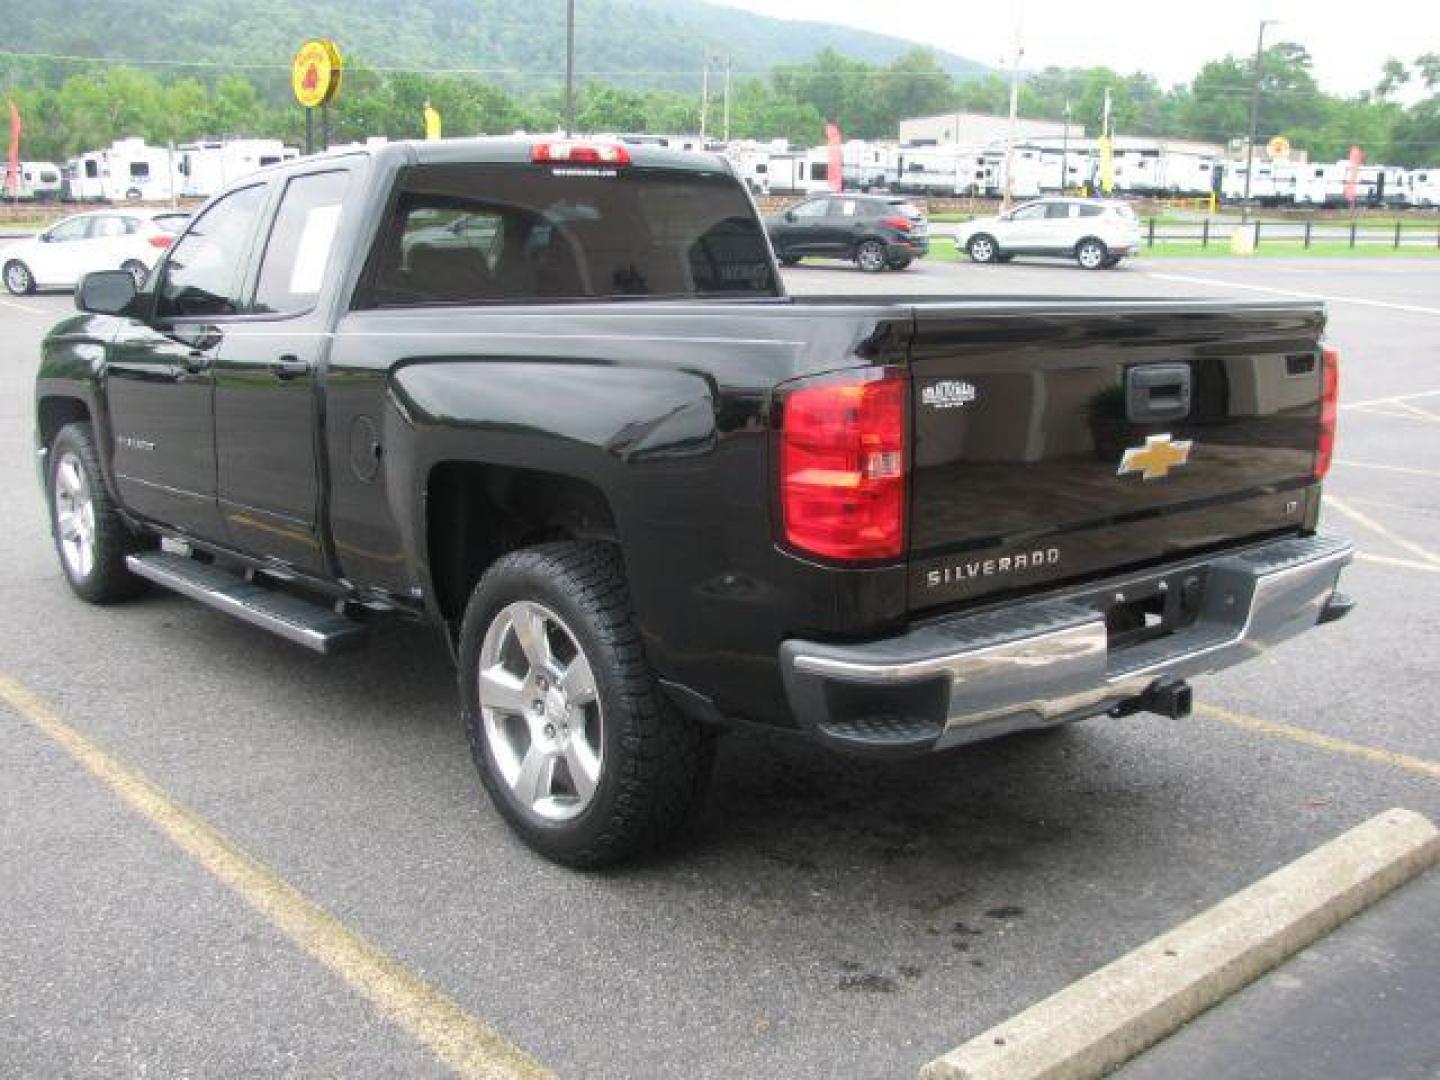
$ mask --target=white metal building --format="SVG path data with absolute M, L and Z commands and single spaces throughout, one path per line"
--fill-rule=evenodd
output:
M 984 145 L 1005 142 L 1010 129 L 1008 117 L 977 113 L 956 112 L 899 120 L 899 141 L 904 144 L 949 143 Z M 1016 118 L 1014 135 L 1017 142 L 1031 142 L 1044 139 L 1062 139 L 1066 137 L 1066 124 L 1062 121 L 1040 120 Z M 1069 124 L 1068 138 L 1084 139 L 1084 126 L 1073 122 Z

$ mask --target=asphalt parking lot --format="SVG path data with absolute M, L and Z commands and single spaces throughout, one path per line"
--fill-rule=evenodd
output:
M 709 808 L 689 846 L 655 863 L 601 874 L 577 874 L 542 862 L 516 843 L 483 798 L 458 721 L 451 668 L 430 633 L 395 626 L 363 654 L 323 659 L 181 599 L 161 594 L 102 611 L 70 597 L 51 549 L 31 453 L 30 386 L 40 335 L 71 306 L 68 295 L 0 299 L 0 598 L 0 677 L 24 688 L 85 741 L 133 769 L 384 955 L 562 1077 L 907 1077 L 932 1058 L 1375 813 L 1399 805 L 1440 820 L 1440 729 L 1433 704 L 1440 648 L 1440 259 L 1142 260 L 1105 274 L 1053 264 L 921 264 L 902 274 L 864 275 L 834 263 L 786 272 L 794 292 L 1323 296 L 1331 302 L 1331 336 L 1343 353 L 1339 457 L 1328 486 L 1327 526 L 1355 538 L 1360 555 L 1345 576 L 1357 613 L 1195 688 L 1202 710 L 1184 723 L 1149 716 L 1097 721 L 907 764 L 857 762 L 746 734 L 725 740 Z M 85 772 L 48 730 L 0 707 L 0 1076 L 444 1075 L 443 1062 L 356 994 L 347 978 L 296 947 L 261 902 L 243 899 Z M 1440 973 L 1416 974 L 1403 937 L 1379 934 L 1364 958 L 1373 981 L 1430 1001 L 1431 1022 L 1386 1027 L 1386 1003 L 1367 991 L 1314 1037 L 1387 1040 L 1387 1076 L 1433 1076 L 1440 1059 L 1433 1014 Z M 1440 879 L 1432 873 L 1360 919 L 1433 933 L 1440 914 Z M 1137 1076 L 1218 1076 L 1234 1060 L 1171 1052 L 1130 1066 Z M 1345 990 L 1346 957 L 1320 948 L 1318 985 Z

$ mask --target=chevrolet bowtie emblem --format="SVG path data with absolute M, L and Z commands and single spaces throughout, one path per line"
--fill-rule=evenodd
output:
M 1125 450 L 1117 472 L 1120 477 L 1139 471 L 1145 481 L 1164 478 L 1172 469 L 1186 464 L 1192 447 L 1192 441 L 1173 441 L 1169 434 L 1148 436 L 1142 447 L 1130 447 Z

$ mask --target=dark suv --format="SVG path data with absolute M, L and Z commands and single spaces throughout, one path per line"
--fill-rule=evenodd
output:
M 904 269 L 916 258 L 925 256 L 929 250 L 928 227 L 924 213 L 902 197 L 842 194 L 829 194 L 810 198 L 766 220 L 766 227 L 781 265 L 794 266 L 806 255 L 853 260 L 862 271 L 878 272 L 887 268 Z

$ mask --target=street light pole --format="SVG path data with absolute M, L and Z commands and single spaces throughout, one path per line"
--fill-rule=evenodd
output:
M 1020 65 L 1023 54 L 1022 35 L 1023 8 L 1017 19 L 1015 49 L 1011 75 L 1008 123 L 1006 139 L 1004 163 L 1004 177 L 1002 195 L 1002 212 L 1009 210 L 1012 198 L 1014 153 L 1018 107 Z
M 1066 99 L 1064 106 L 1064 125 L 1062 135 L 1062 155 L 1060 192 L 1062 196 L 1066 194 L 1068 183 L 1068 139 L 1072 113 L 1070 100 Z
M 575 0 L 567 0 L 566 45 L 567 54 L 566 69 L 565 113 L 565 134 L 567 138 L 574 134 L 575 114 L 575 90 L 574 86 L 575 64 Z
M 1275 24 L 1278 20 L 1262 20 L 1259 25 L 1252 83 L 1250 106 L 1249 129 L 1246 152 L 1246 168 L 1244 190 L 1242 205 L 1242 224 L 1247 220 L 1253 174 L 1254 144 L 1257 136 L 1261 75 L 1261 65 L 1263 54 L 1265 33 L 1267 26 Z

